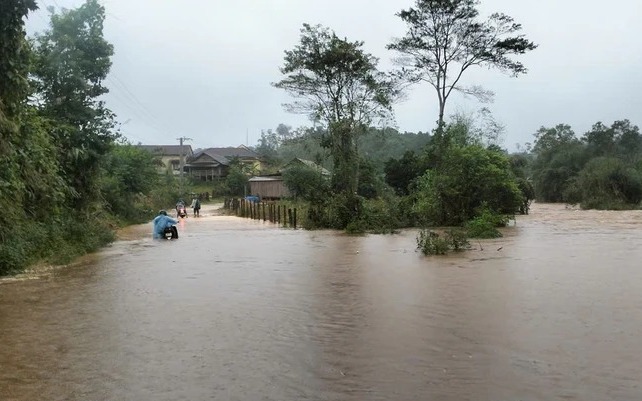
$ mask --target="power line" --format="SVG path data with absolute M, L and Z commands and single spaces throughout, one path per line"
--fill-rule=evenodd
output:
M 122 81 L 116 81 L 111 79 L 111 74 L 107 77 L 107 81 L 113 84 L 113 90 L 109 92 L 117 100 L 130 112 L 134 114 L 138 119 L 143 121 L 147 125 L 154 129 L 154 130 L 167 135 L 168 133 L 163 127 L 165 126 L 146 106 L 135 97 L 135 95 L 125 87 Z

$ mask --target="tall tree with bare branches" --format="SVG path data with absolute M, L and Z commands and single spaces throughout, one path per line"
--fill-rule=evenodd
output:
M 443 125 L 446 102 L 454 90 L 475 97 L 482 101 L 492 100 L 493 93 L 477 85 L 463 86 L 461 80 L 465 71 L 474 66 L 482 66 L 498 69 L 515 77 L 528 71 L 521 62 L 514 60 L 511 56 L 523 54 L 538 47 L 518 32 L 523 28 L 509 16 L 499 13 L 493 14 L 484 21 L 479 21 L 478 0 L 416 0 L 415 7 L 403 10 L 397 14 L 409 27 L 405 36 L 393 40 L 387 47 L 402 54 L 397 60 L 402 67 L 401 74 L 409 83 L 427 82 L 436 90 L 439 104 L 438 126 Z

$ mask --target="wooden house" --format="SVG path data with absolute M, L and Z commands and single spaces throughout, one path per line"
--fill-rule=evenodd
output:
M 290 168 L 297 166 L 303 166 L 317 170 L 324 176 L 329 177 L 330 173 L 328 170 L 317 164 L 311 161 L 298 158 L 295 158 L 284 166 L 282 170 L 278 174 L 252 177 L 249 181 L 250 189 L 250 194 L 258 196 L 262 199 L 269 200 L 275 200 L 290 197 L 291 195 L 283 180 L 282 172 Z
M 185 172 L 190 176 L 196 179 L 204 181 L 212 181 L 217 179 L 227 177 L 230 166 L 230 163 L 235 159 L 255 172 L 260 172 L 263 166 L 260 155 L 245 146 L 239 146 L 240 147 L 209 148 L 197 151 L 193 156 L 188 159 L 185 168 Z

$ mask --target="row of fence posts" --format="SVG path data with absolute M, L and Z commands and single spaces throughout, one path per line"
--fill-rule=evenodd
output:
M 241 217 L 272 222 L 284 227 L 288 227 L 297 228 L 297 208 L 289 208 L 285 205 L 279 205 L 273 202 L 254 202 L 244 199 L 235 199 L 225 199 L 224 204 L 224 208 L 232 211 L 236 216 Z

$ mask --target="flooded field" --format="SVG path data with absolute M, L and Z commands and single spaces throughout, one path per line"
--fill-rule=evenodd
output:
M 475 241 L 472 251 L 444 257 L 425 257 L 415 251 L 415 230 L 395 235 L 348 236 L 337 232 L 282 229 L 272 224 L 205 213 L 202 218 L 188 218 L 179 224 L 179 241 L 152 241 L 149 225 L 129 228 L 118 242 L 72 266 L 0 281 L 0 400 L 28 401 L 39 400 L 373 400 L 382 401 L 429 400 L 522 401 L 541 400 L 642 400 L 642 212 L 607 212 L 571 210 L 561 205 L 534 205 L 531 215 L 521 217 L 496 240 Z

